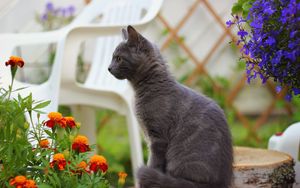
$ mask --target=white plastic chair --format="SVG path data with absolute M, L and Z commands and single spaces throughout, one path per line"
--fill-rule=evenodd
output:
M 284 152 L 288 154 L 293 158 L 295 162 L 295 166 L 294 168 L 296 172 L 296 183 L 300 185 L 300 163 L 299 159 L 300 155 L 300 122 L 291 125 L 281 134 L 274 135 L 269 139 L 268 148 L 268 149 L 273 150 Z
M 100 0 L 93 0 L 71 24 L 64 28 L 55 31 L 39 33 L 21 34 L 6 34 L 0 35 L 0 61 L 4 63 L 12 53 L 13 49 L 20 45 L 27 45 L 43 43 L 57 43 L 56 55 L 51 74 L 48 80 L 42 84 L 38 85 L 29 84 L 16 81 L 15 88 L 30 86 L 19 94 L 23 96 L 33 91 L 33 96 L 35 100 L 52 100 L 51 104 L 44 110 L 48 112 L 57 110 L 58 104 L 79 105 L 87 105 L 112 109 L 126 116 L 130 141 L 131 157 L 134 175 L 138 167 L 143 164 L 141 141 L 139 131 L 137 120 L 134 114 L 133 103 L 133 92 L 127 81 L 121 81 L 117 80 L 108 73 L 107 69 L 110 62 L 112 53 L 117 44 L 121 41 L 121 29 L 130 24 L 141 30 L 156 16 L 162 4 L 163 0 L 113 0 L 108 1 Z M 79 50 L 80 43 L 89 38 L 96 38 L 100 36 L 105 37 L 97 39 L 95 56 L 93 58 L 91 69 L 86 82 L 82 84 L 77 83 L 75 78 L 76 68 L 76 62 Z M 95 137 L 95 133 L 94 129 L 95 121 L 94 111 L 86 107 L 79 107 L 75 112 L 75 118 L 78 114 L 82 119 L 83 126 L 81 130 L 85 131 L 93 143 L 91 138 Z M 10 82 L 10 70 L 2 64 L 0 64 L 0 73 L 1 81 L 6 87 Z M 88 25 L 84 27 L 79 25 L 91 22 L 99 15 L 102 15 L 103 22 L 95 26 Z M 45 120 L 45 115 L 40 118 Z M 68 35 L 66 42 L 65 35 Z M 144 10 L 146 12 L 143 17 Z
M 33 33 L 20 33 L 14 34 L 8 33 L 0 34 L 0 63 L 0 78 L 1 87 L 8 88 L 8 86 L 11 82 L 11 77 L 10 68 L 5 66 L 4 63 L 12 55 L 14 50 L 18 47 L 23 46 L 27 46 L 41 44 L 48 44 L 53 43 L 57 45 L 56 50 L 56 54 L 54 62 L 52 68 L 51 73 L 47 81 L 41 84 L 31 84 L 15 80 L 14 85 L 14 89 L 21 88 L 25 87 L 29 89 L 20 90 L 18 93 L 23 96 L 27 96 L 29 93 L 33 93 L 35 101 L 46 100 L 51 100 L 51 104 L 44 109 L 45 112 L 57 111 L 58 107 L 60 82 L 62 56 L 65 37 L 66 35 L 74 26 L 91 22 L 90 13 L 92 10 L 95 14 L 97 11 L 100 15 L 108 6 L 113 6 L 111 5 L 115 2 L 111 0 L 109 4 L 108 1 L 95 0 L 91 3 L 85 8 L 82 12 L 72 23 L 65 27 L 61 29 L 53 31 Z M 41 120 L 46 119 L 46 115 L 41 114 Z M 37 122 L 36 115 L 37 114 L 33 114 L 34 122 Z M 13 97 L 17 95 L 16 94 L 11 96 Z

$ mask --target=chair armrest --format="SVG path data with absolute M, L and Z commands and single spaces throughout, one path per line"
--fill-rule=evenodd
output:
M 6 66 L 5 66 L 4 62 L 8 60 L 8 59 L 12 54 L 13 50 L 18 46 L 25 45 L 44 44 L 51 43 L 57 43 L 57 45 L 61 45 L 60 44 L 63 40 L 67 31 L 68 30 L 62 29 L 59 30 L 46 32 L 29 33 L 25 33 L 1 34 L 0 37 L 0 69 L 2 80 L 6 82 L 6 83 L 10 83 L 11 78 L 10 73 L 10 68 Z M 58 65 L 55 65 L 55 70 L 60 68 Z M 58 46 L 57 49 L 58 51 Z

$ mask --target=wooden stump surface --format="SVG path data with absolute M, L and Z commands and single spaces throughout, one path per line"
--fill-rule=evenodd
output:
M 287 188 L 292 187 L 294 180 L 295 176 L 295 172 L 293 168 L 294 164 L 293 159 L 288 155 L 284 153 L 270 150 L 242 147 L 234 147 L 234 178 L 232 188 L 261 188 L 259 187 L 268 188 Z

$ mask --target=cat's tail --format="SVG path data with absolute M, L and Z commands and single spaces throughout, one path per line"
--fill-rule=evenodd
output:
M 145 167 L 141 167 L 138 171 L 137 177 L 140 185 L 140 188 L 212 188 L 216 187 L 210 184 L 203 184 L 194 182 L 184 179 L 176 178 L 169 175 L 163 173 L 155 169 L 147 167 L 143 166 Z

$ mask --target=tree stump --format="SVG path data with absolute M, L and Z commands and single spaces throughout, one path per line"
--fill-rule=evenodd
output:
M 294 164 L 293 159 L 288 155 L 284 153 L 270 150 L 263 149 L 259 149 L 243 147 L 234 147 L 234 176 L 232 188 L 261 188 L 259 187 L 268 188 L 292 188 L 294 181 L 295 177 Z

